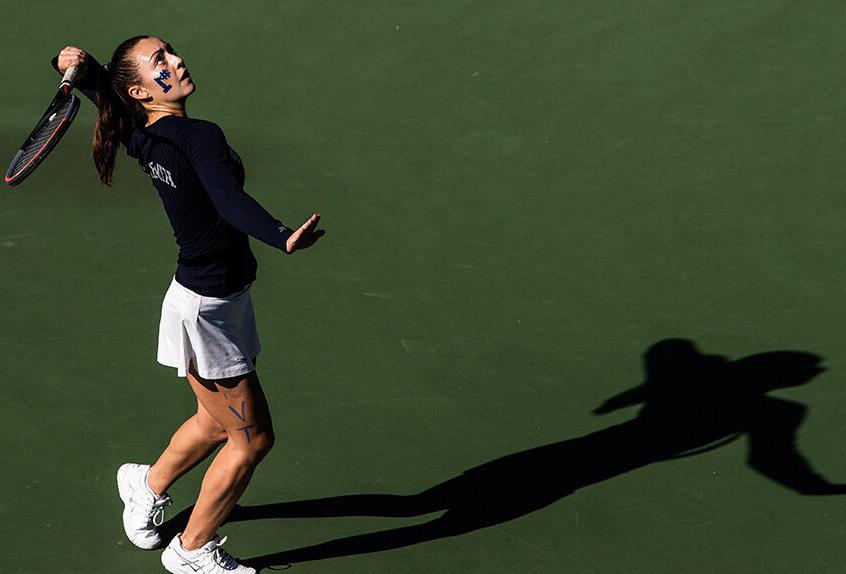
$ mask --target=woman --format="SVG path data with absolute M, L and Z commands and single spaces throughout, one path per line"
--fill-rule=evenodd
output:
M 275 442 L 269 410 L 254 366 L 259 349 L 249 288 L 255 278 L 256 261 L 249 247 L 248 234 L 288 254 L 312 245 L 322 234 L 316 212 L 297 230 L 288 229 L 243 191 L 244 173 L 239 157 L 227 144 L 222 131 L 213 123 L 186 117 L 185 102 L 196 88 L 182 58 L 166 43 L 156 37 L 137 36 L 122 43 L 104 68 L 79 48 L 67 46 L 53 62 L 60 74 L 71 66 L 81 66 L 85 73 L 76 85 L 97 105 L 98 115 L 93 140 L 93 157 L 102 182 L 110 186 L 116 154 L 121 143 L 150 177 L 161 198 L 180 249 L 176 273 L 163 301 L 159 335 L 158 362 L 178 369 L 178 376 L 186 377 L 197 399 L 197 411 L 176 431 L 166 449 L 152 466 L 136 464 L 121 465 L 117 477 L 120 496 L 124 503 L 123 522 L 127 536 L 137 546 L 149 550 L 163 543 L 156 529 L 170 500 L 166 493 L 171 484 L 223 445 L 206 472 L 198 498 L 185 530 L 170 541 L 161 557 L 166 570 L 175 573 L 255 573 L 254 569 L 241 565 L 221 548 L 217 530 L 244 491 L 256 467 Z

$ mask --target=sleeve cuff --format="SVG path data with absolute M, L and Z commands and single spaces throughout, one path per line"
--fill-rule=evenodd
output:
M 75 83 L 78 88 L 84 88 L 96 90 L 97 86 L 97 77 L 99 73 L 104 71 L 101 65 L 91 54 L 87 54 L 87 61 L 85 67 L 84 73 Z M 59 74 L 58 61 L 58 54 L 51 59 L 51 64 L 55 71 Z

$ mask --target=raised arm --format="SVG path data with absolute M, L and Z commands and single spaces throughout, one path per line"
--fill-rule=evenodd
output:
M 55 70 L 62 76 L 69 67 L 78 66 L 82 68 L 82 73 L 75 82 L 74 87 L 84 94 L 93 103 L 97 105 L 98 101 L 97 96 L 97 85 L 98 79 L 105 75 L 105 70 L 94 57 L 77 47 L 71 46 L 66 46 L 58 55 L 53 58 L 51 62 Z

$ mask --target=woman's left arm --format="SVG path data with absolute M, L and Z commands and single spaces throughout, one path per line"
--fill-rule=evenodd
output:
M 322 235 L 322 231 L 315 230 L 320 215 L 315 214 L 302 226 L 296 230 L 290 229 L 264 209 L 257 201 L 243 190 L 238 175 L 231 165 L 230 149 L 220 128 L 213 123 L 203 122 L 192 127 L 192 132 L 189 136 L 189 157 L 202 183 L 221 217 L 233 226 L 245 233 L 271 246 L 290 253 L 298 249 L 302 249 L 312 244 Z

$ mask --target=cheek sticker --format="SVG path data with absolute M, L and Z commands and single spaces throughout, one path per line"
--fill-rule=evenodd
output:
M 161 88 L 164 93 L 166 93 L 172 88 L 172 84 L 167 84 L 163 81 L 167 79 L 171 76 L 169 70 L 162 70 L 158 77 L 154 78 L 154 80 Z

